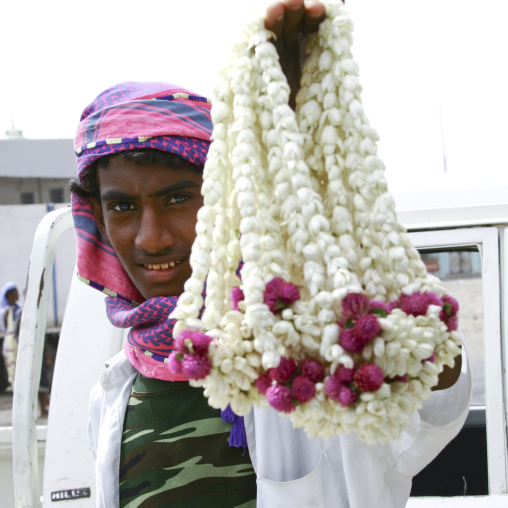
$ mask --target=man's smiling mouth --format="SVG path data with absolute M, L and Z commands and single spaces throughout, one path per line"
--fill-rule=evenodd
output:
M 165 270 L 173 267 L 182 262 L 180 261 L 170 261 L 169 263 L 155 264 L 146 264 L 142 265 L 147 269 L 150 270 Z

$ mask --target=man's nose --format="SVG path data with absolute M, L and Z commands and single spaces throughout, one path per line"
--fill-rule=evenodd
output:
M 138 230 L 136 236 L 135 244 L 136 248 L 143 250 L 148 253 L 155 254 L 164 253 L 173 243 L 174 238 L 167 221 L 167 217 L 152 208 L 145 208 L 142 212 Z

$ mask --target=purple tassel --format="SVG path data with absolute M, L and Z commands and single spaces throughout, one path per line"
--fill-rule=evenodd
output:
M 224 411 L 221 411 L 221 416 L 224 422 L 230 423 L 234 423 L 237 419 L 237 415 L 233 412 L 229 404 L 228 405 Z
M 229 445 L 231 447 L 244 447 L 244 454 L 247 447 L 247 442 L 244 422 L 244 418 L 239 416 L 234 413 L 229 404 L 224 411 L 221 411 L 221 416 L 224 422 L 231 423 L 233 424 L 230 432 Z
M 243 447 L 244 451 L 247 446 L 247 442 L 244 421 L 244 417 L 237 417 L 236 421 L 233 424 L 231 429 L 229 441 L 229 447 Z

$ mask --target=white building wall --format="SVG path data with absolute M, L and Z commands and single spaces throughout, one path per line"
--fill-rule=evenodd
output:
M 17 205 L 22 203 L 21 198 L 21 194 L 31 192 L 34 197 L 34 203 L 47 203 L 51 202 L 50 189 L 64 189 L 64 198 L 67 203 L 70 199 L 70 192 L 68 189 L 68 179 L 48 178 L 16 178 L 0 177 L 0 205 Z
M 0 206 L 0 288 L 7 282 L 14 280 L 18 285 L 22 301 L 26 285 L 26 281 L 33 238 L 38 225 L 43 216 L 47 213 L 47 204 L 41 205 L 30 205 Z M 76 255 L 74 230 L 70 230 L 64 233 L 57 248 L 55 267 L 56 295 L 56 302 L 52 293 L 52 303 L 48 310 L 48 321 L 47 326 L 59 326 L 63 317 L 71 280 L 73 276 Z M 66 205 L 57 205 L 58 208 Z

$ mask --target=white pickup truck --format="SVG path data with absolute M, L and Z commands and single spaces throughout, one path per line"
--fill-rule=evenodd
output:
M 103 296 L 73 278 L 61 331 L 53 380 L 50 412 L 47 426 L 36 426 L 37 394 L 43 348 L 45 316 L 49 298 L 49 282 L 56 244 L 63 231 L 72 227 L 71 212 L 68 208 L 51 212 L 43 219 L 36 233 L 30 264 L 29 277 L 22 321 L 14 395 L 12 427 L 0 428 L 0 508 L 47 508 L 55 506 L 63 508 L 92 508 L 95 504 L 94 466 L 87 439 L 87 410 L 89 389 L 99 378 L 105 361 L 123 347 L 124 333 L 110 325 L 104 313 Z M 508 361 L 505 341 L 508 333 L 504 317 L 508 314 L 508 205 L 494 205 L 403 211 L 398 214 L 410 231 L 413 243 L 429 258 L 429 267 L 444 252 L 469 252 L 476 256 L 478 276 L 475 285 L 464 284 L 464 298 L 474 296 L 478 302 L 479 311 L 462 317 L 479 321 L 479 337 L 466 337 L 473 367 L 474 399 L 464 429 L 433 463 L 415 478 L 408 507 L 508 507 L 507 487 L 508 483 L 506 420 L 507 415 L 506 366 Z M 460 302 L 463 296 L 455 290 L 454 294 Z M 461 283 L 460 277 L 454 277 L 456 285 Z

